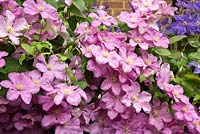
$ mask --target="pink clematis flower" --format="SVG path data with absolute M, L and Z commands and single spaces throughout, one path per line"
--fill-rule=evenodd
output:
M 30 78 L 23 73 L 9 73 L 8 77 L 9 77 L 10 80 L 5 80 L 0 83 L 0 85 L 4 87 L 9 89 L 7 93 L 7 99 L 11 101 L 13 101 L 17 100 L 19 96 L 21 97 L 23 101 L 27 104 L 30 104 L 32 98 L 32 94 L 34 94 L 38 92 L 38 91 L 34 89 L 34 86 Z
M 102 82 L 101 87 L 102 90 L 107 90 L 111 89 L 112 91 L 115 95 L 119 95 L 121 91 L 121 85 L 118 78 L 119 73 L 118 72 L 114 72 L 114 71 L 110 69 L 108 72 L 107 76 L 106 74 L 106 79 Z
M 132 104 L 135 109 L 138 114 L 142 109 L 146 112 L 147 112 L 147 113 L 151 111 L 151 107 L 149 103 L 152 97 L 151 98 L 151 94 L 145 91 L 142 91 L 140 94 L 140 87 L 139 83 L 135 82 L 130 86 L 128 85 L 123 85 L 122 88 L 126 93 L 123 97 L 122 99 L 122 103 L 126 105 L 127 106 L 131 106 Z
M 195 114 L 196 116 L 195 110 L 194 112 L 194 108 L 191 104 L 187 104 L 180 102 L 176 102 L 172 107 L 173 110 L 176 110 L 175 117 L 180 120 L 183 120 L 192 121 L 192 120 L 194 116 Z
M 5 65 L 5 60 L 2 58 L 8 55 L 8 53 L 4 51 L 0 51 L 0 68 L 4 67 Z
M 170 72 L 171 74 L 170 69 L 170 68 L 169 64 L 165 63 L 161 65 L 160 69 L 161 70 L 156 73 L 157 77 L 156 81 L 157 79 L 157 84 L 160 89 L 165 90 L 165 87 L 171 80 Z
M 119 67 L 119 63 L 121 59 L 121 57 L 114 51 L 109 51 L 102 47 L 94 45 L 91 45 L 92 49 L 92 51 L 91 49 L 93 55 L 94 55 L 97 62 L 97 63 L 102 64 L 107 64 L 107 63 L 113 68 L 117 68 Z
M 32 128 L 32 127 L 34 124 L 34 120 L 32 116 L 28 114 L 23 115 L 22 113 L 16 113 L 14 116 L 13 120 L 14 124 L 14 127 L 19 131 L 21 131 L 26 128 Z
M 131 28 L 137 28 L 138 26 L 143 27 L 147 26 L 146 25 L 145 21 L 143 20 L 140 13 L 138 12 L 130 12 L 132 13 L 125 12 L 121 12 L 121 14 L 119 16 L 119 20 L 125 23 Z
M 159 9 L 159 0 L 133 0 L 131 4 L 133 5 L 134 9 L 135 9 L 142 12 L 155 11 Z
M 173 98 L 176 102 L 180 102 L 180 101 L 187 104 L 188 102 L 189 104 L 189 98 L 184 95 L 183 92 L 184 92 L 183 88 L 179 85 L 175 85 L 175 86 L 171 84 L 167 84 L 165 87 L 165 91 L 166 90 L 169 97 Z
M 162 35 L 163 34 L 154 30 L 149 30 L 148 33 L 145 34 L 144 37 L 146 40 L 151 41 L 154 45 L 155 47 L 159 47 L 168 48 L 169 40 L 165 37 Z
M 108 109 L 108 112 L 107 113 L 110 119 L 112 120 L 117 117 L 117 115 L 124 112 L 125 108 L 125 107 L 122 103 L 121 101 L 122 95 L 117 95 L 117 96 L 109 92 L 105 93 L 102 97 L 102 100 L 105 104 L 106 109 Z
M 38 70 L 42 72 L 45 77 L 50 79 L 51 81 L 54 78 L 56 78 L 60 80 L 65 80 L 66 78 L 65 70 L 66 66 L 64 62 L 59 62 L 59 60 L 57 56 L 53 55 L 52 54 L 49 58 L 48 64 L 47 65 L 46 61 L 43 60 L 42 62 L 39 62 L 35 64 L 35 67 L 39 69 Z M 44 59 L 44 56 L 41 57 Z
M 18 6 L 18 3 L 14 0 L 9 0 L 8 3 L 3 3 L 2 5 L 3 9 L 3 13 L 5 16 L 6 10 L 8 10 L 14 14 L 15 16 L 19 17 L 22 13 L 23 8 Z
M 15 45 L 19 45 L 19 40 L 18 36 L 21 36 L 22 35 L 21 31 L 26 29 L 28 25 L 25 19 L 23 18 L 21 18 L 15 19 L 15 15 L 9 11 L 7 9 L 6 11 L 6 15 L 5 17 L 1 15 L 0 16 L 0 38 L 3 38 L 8 36 L 9 38 Z
M 34 0 L 26 0 L 23 4 L 24 8 L 24 12 L 27 14 L 34 15 L 36 15 L 40 13 L 42 17 L 42 18 L 54 20 L 58 20 L 58 14 L 55 8 L 48 4 L 43 0 L 37 0 L 37 2 L 36 4 Z
M 80 126 L 80 122 L 79 119 L 73 118 L 66 120 L 64 124 L 62 125 L 57 126 L 55 130 L 55 134 L 83 134 L 83 130 Z
M 104 76 L 105 75 L 107 71 L 106 66 L 102 65 L 100 65 L 96 62 L 91 59 L 90 59 L 87 64 L 87 68 L 88 70 L 93 72 L 95 78 L 99 78 L 100 76 Z
M 89 17 L 92 17 L 94 19 L 92 23 L 92 26 L 97 27 L 102 24 L 106 25 L 107 26 L 111 26 L 113 23 L 114 25 L 117 24 L 116 18 L 115 20 L 112 16 L 110 16 L 107 14 L 108 13 L 103 10 L 97 10 L 97 14 L 95 13 L 91 13 L 90 12 Z
M 54 101 L 56 105 L 62 104 L 61 103 L 64 98 L 66 98 L 66 101 L 70 104 L 76 106 L 78 106 L 79 105 L 81 101 L 81 97 L 83 97 L 86 101 L 87 99 L 87 97 L 84 91 L 76 86 L 68 86 L 64 83 L 60 83 L 60 84 L 55 85 L 55 91 L 51 91 L 55 94 Z
M 163 122 L 170 122 L 172 119 L 172 117 L 168 111 L 168 103 L 165 102 L 161 104 L 161 107 L 160 105 L 160 101 L 158 100 L 154 100 L 154 105 L 152 106 L 152 110 L 150 114 L 149 123 L 154 126 L 155 126 L 157 130 L 161 130 L 163 128 L 164 124 Z
M 56 124 L 63 124 L 67 121 L 65 120 L 69 120 L 71 117 L 70 110 L 71 108 L 67 103 L 63 102 L 62 101 L 61 105 L 52 107 L 48 112 L 47 110 L 47 114 L 43 116 L 43 118 L 41 122 L 43 127 L 48 128 Z
M 138 57 L 137 54 L 131 51 L 128 51 L 126 48 L 122 47 L 124 48 L 120 48 L 120 53 L 119 53 L 123 60 L 121 60 L 122 70 L 126 73 L 131 72 L 133 69 L 137 74 L 141 74 L 140 73 L 139 67 L 143 67 L 144 66 L 144 62 L 143 62 L 142 58 Z

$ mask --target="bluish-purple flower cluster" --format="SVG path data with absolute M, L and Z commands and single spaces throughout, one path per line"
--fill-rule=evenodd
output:
M 200 2 L 197 0 L 177 0 L 176 5 L 178 7 L 179 7 L 178 14 L 174 16 L 172 23 L 171 22 L 170 24 L 168 19 L 164 19 L 163 21 L 159 22 L 159 25 L 160 29 L 162 32 L 163 33 L 169 35 L 167 34 L 180 35 L 190 35 L 199 34 L 200 32 Z

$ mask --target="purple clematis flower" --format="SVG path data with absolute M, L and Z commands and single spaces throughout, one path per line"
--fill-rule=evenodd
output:
M 170 30 L 168 30 L 169 33 L 173 33 L 177 35 L 186 35 L 195 34 L 199 33 L 199 18 L 197 13 L 191 14 L 188 10 L 185 15 L 177 15 L 174 17 L 175 21 L 176 22 L 174 22 L 170 24 L 169 23 Z
M 199 64 L 194 61 L 190 61 L 192 62 L 189 62 L 188 66 L 190 67 L 194 67 L 193 73 L 196 74 L 200 74 L 200 68 Z

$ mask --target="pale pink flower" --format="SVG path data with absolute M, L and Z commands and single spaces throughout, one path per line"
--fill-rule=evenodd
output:
M 160 8 L 159 9 L 156 13 L 156 14 L 163 15 L 167 15 L 174 16 L 174 14 L 177 9 L 177 7 L 172 7 L 168 4 L 166 2 L 162 2 L 164 3 L 160 4 Z
M 149 30 L 148 33 L 145 34 L 144 37 L 146 40 L 151 41 L 154 45 L 155 47 L 159 47 L 168 48 L 169 40 L 165 37 L 162 35 L 163 34 L 159 32 L 154 30 Z
M 131 30 L 130 32 L 129 30 L 129 35 L 127 35 L 131 38 L 130 39 L 129 41 L 130 45 L 134 47 L 138 45 L 138 46 L 144 50 L 146 50 L 150 47 L 152 47 L 152 45 L 151 45 L 144 39 L 144 35 L 140 34 L 139 32 L 135 30 Z
M 0 16 L 0 38 L 3 38 L 8 36 L 11 41 L 16 45 L 19 45 L 19 40 L 18 36 L 21 36 L 22 35 L 21 31 L 26 29 L 28 25 L 25 19 L 23 18 L 19 18 L 15 19 L 15 15 L 9 11 L 7 9 L 6 11 L 6 15 L 5 17 L 1 15 Z
M 131 28 L 137 28 L 138 26 L 143 27 L 147 26 L 146 25 L 146 24 L 142 17 L 141 18 L 141 14 L 138 12 L 130 12 L 132 13 L 125 12 L 121 12 L 121 14 L 119 16 L 119 20 L 125 23 Z
M 83 131 L 81 127 L 80 128 L 80 123 L 79 119 L 73 118 L 66 120 L 63 125 L 60 125 L 56 126 L 55 130 L 55 134 L 83 134 Z
M 34 0 L 26 0 L 23 4 L 24 8 L 24 12 L 31 15 L 36 15 L 40 13 L 42 17 L 46 19 L 57 20 L 58 18 L 58 14 L 55 8 L 52 6 L 48 4 L 43 0 L 37 0 L 36 4 Z
M 155 11 L 159 9 L 159 0 L 133 0 L 131 4 L 133 5 L 134 9 L 138 10 L 142 12 Z
M 111 69 L 109 71 L 108 69 L 108 74 L 106 75 L 106 79 L 102 82 L 101 87 L 102 90 L 107 90 L 111 89 L 112 91 L 115 95 L 119 95 L 121 91 L 121 83 L 119 81 L 118 77 L 119 73 L 114 71 Z
M 127 106 L 131 106 L 132 104 L 135 109 L 138 114 L 142 109 L 146 112 L 147 112 L 147 113 L 151 111 L 151 108 L 150 103 L 149 103 L 152 97 L 151 98 L 151 94 L 145 91 L 140 92 L 140 87 L 139 83 L 135 82 L 133 84 L 129 86 L 130 85 L 124 85 L 122 86 L 122 90 L 123 90 L 127 93 L 123 96 L 122 100 L 122 104 L 123 103 Z
M 66 78 L 65 70 L 66 66 L 64 62 L 59 62 L 59 58 L 57 56 L 53 55 L 52 54 L 49 58 L 48 63 L 45 62 L 47 61 L 40 62 L 35 64 L 35 67 L 39 69 L 38 70 L 42 72 L 45 77 L 51 80 L 51 79 L 56 78 L 60 80 L 65 80 Z M 44 56 L 43 57 L 44 59 Z
M 194 108 L 191 104 L 187 104 L 180 102 L 176 102 L 176 103 L 172 105 L 172 109 L 175 110 L 176 110 L 175 117 L 180 120 L 183 120 L 192 121 L 192 120 L 194 116 L 195 114 L 196 116 L 195 110 L 194 112 Z
M 167 84 L 165 87 L 165 91 L 166 90 L 169 97 L 173 98 L 176 102 L 180 102 L 180 101 L 187 104 L 188 102 L 189 104 L 189 98 L 187 97 L 183 94 L 184 92 L 183 88 L 179 85 L 175 85 L 175 86 L 171 84 Z
M 97 63 L 102 64 L 107 64 L 107 63 L 113 68 L 117 68 L 119 67 L 119 63 L 121 59 L 121 57 L 115 52 L 117 51 L 109 51 L 102 47 L 94 45 L 91 45 L 92 49 L 91 51 L 92 53 L 95 57 Z
M 122 95 L 115 95 L 109 92 L 105 93 L 102 97 L 102 100 L 105 104 L 105 108 L 108 109 L 107 116 L 108 114 L 108 116 L 111 120 L 115 118 L 116 118 L 119 113 L 123 113 L 125 109 L 125 107 L 122 103 L 121 101 Z
M 81 100 L 81 98 L 85 98 L 83 99 L 87 100 L 87 97 L 85 93 L 82 89 L 77 87 L 78 86 L 68 86 L 64 83 L 60 83 L 60 84 L 55 85 L 55 90 L 51 92 L 54 94 L 55 94 L 54 101 L 56 105 L 62 104 L 61 103 L 64 98 L 66 98 L 66 101 L 70 104 L 76 106 L 78 106 L 80 104 Z
M 87 68 L 88 70 L 93 72 L 95 78 L 98 78 L 105 75 L 107 71 L 106 66 L 104 65 L 100 65 L 96 62 L 91 59 L 90 59 L 87 64 Z
M 137 74 L 140 74 L 139 67 L 143 67 L 144 65 L 144 63 L 141 57 L 138 57 L 137 54 L 131 51 L 128 51 L 126 48 L 122 47 L 121 49 L 120 47 L 119 53 L 122 58 L 121 62 L 120 62 L 122 66 L 122 70 L 126 73 L 131 72 L 132 70 L 136 71 Z
M 116 18 L 115 20 L 112 16 L 110 16 L 107 14 L 108 13 L 103 10 L 97 10 L 97 13 L 91 13 L 90 12 L 89 17 L 91 17 L 95 20 L 92 21 L 92 26 L 97 27 L 102 24 L 106 25 L 107 26 L 111 26 L 113 24 L 117 24 Z
M 172 119 L 172 117 L 168 111 L 168 104 L 169 103 L 165 102 L 160 105 L 160 101 L 158 100 L 154 100 L 154 104 L 153 102 L 154 105 L 152 106 L 152 110 L 150 114 L 149 121 L 150 124 L 156 127 L 157 130 L 161 130 L 163 128 L 164 124 L 164 122 L 170 122 Z
M 68 120 L 71 118 L 70 110 L 71 108 L 67 103 L 63 102 L 58 106 L 54 106 L 48 111 L 46 115 L 44 115 L 42 120 L 41 122 L 43 127 L 48 128 L 49 128 L 54 125 L 57 124 L 63 124 Z
M 8 53 L 4 51 L 0 51 L 0 68 L 4 67 L 5 65 L 5 60 L 2 58 L 8 55 Z
M 23 73 L 9 73 L 8 76 L 10 80 L 5 80 L 0 83 L 0 85 L 6 88 L 8 88 L 7 95 L 7 99 L 11 101 L 13 101 L 17 100 L 19 96 L 21 97 L 23 101 L 27 104 L 30 104 L 32 98 L 32 94 L 38 93 L 37 92 L 36 90 L 35 92 L 34 86 L 30 78 Z

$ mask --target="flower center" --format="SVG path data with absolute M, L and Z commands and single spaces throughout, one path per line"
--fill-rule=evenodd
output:
M 8 5 L 8 8 L 11 12 L 14 8 L 14 7 L 10 5 Z
M 64 94 L 69 95 L 71 94 L 71 90 L 69 89 L 65 89 L 64 92 Z
M 125 62 L 130 65 L 131 63 L 132 65 L 132 60 L 130 58 L 126 58 Z
M 187 26 L 185 25 L 188 25 L 187 21 L 185 21 L 184 20 L 183 25 Z
M 6 31 L 9 33 L 13 33 L 14 32 L 14 28 L 11 26 L 7 26 Z
M 154 40 L 156 42 L 157 42 L 161 39 L 158 37 L 154 37 L 153 41 Z
M 54 111 L 55 115 L 59 115 L 60 114 L 60 110 L 59 109 L 55 109 Z
M 158 117 L 158 113 L 157 110 L 155 110 L 151 113 L 153 114 L 154 118 Z
M 117 80 L 117 78 L 116 77 L 112 75 L 110 79 L 112 83 L 113 82 L 116 82 Z
M 135 41 L 138 43 L 142 42 L 141 41 L 141 38 L 137 37 L 136 39 L 135 37 Z
M 22 91 L 23 89 L 23 85 L 22 84 L 18 84 L 17 86 L 17 90 Z
M 137 21 L 137 19 L 136 18 L 132 18 L 131 21 L 132 23 L 136 23 Z
M 53 65 L 48 65 L 48 70 L 53 70 L 54 66 L 53 68 Z
M 198 120 L 194 120 L 193 123 L 195 126 L 199 126 L 199 124 Z
M 182 110 L 184 113 L 187 112 L 187 108 L 184 106 L 182 109 Z
M 176 97 L 179 93 L 178 91 L 174 90 L 173 93 Z
M 104 50 L 103 55 L 106 59 L 107 58 L 111 55 L 107 52 L 105 51 Z
M 39 84 L 39 80 L 35 79 L 34 81 L 33 79 L 33 83 L 37 85 Z
M 125 126 L 124 129 L 126 132 L 130 130 L 129 129 L 128 126 Z
M 44 7 L 40 5 L 36 8 L 41 12 L 44 11 Z
M 101 20 L 105 21 L 107 19 L 105 18 L 107 17 L 103 16 L 102 15 Z
M 147 7 L 151 6 L 151 3 L 149 2 L 145 2 L 143 3 L 145 7 Z
M 98 123 L 101 127 L 103 124 L 103 119 L 101 118 L 99 120 L 98 118 Z
M 151 60 L 147 59 L 144 60 L 147 65 L 150 65 L 152 63 Z
M 134 102 L 138 100 L 137 96 L 133 95 L 135 96 L 132 96 L 132 101 L 134 101 Z

